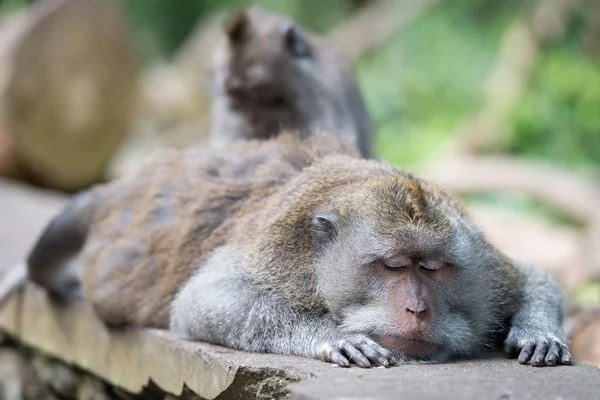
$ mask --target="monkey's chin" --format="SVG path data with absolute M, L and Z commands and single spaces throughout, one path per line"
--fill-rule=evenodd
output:
M 400 356 L 401 359 L 420 361 L 426 361 L 432 359 L 437 352 L 438 351 L 437 346 L 429 342 L 393 335 L 379 335 L 378 338 L 381 345 L 391 351 Z

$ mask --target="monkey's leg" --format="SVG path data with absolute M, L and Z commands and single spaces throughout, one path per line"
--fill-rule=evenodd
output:
M 87 229 L 92 217 L 91 192 L 86 192 L 75 197 L 63 211 L 50 222 L 41 235 L 27 258 L 28 278 L 45 288 L 53 298 L 62 301 L 74 301 L 82 298 L 81 286 L 77 268 L 72 259 L 82 247 L 87 234 Z
M 242 268 L 235 266 L 230 252 L 225 249 L 219 249 L 182 288 L 172 303 L 170 329 L 191 339 L 205 341 L 241 350 L 253 352 L 285 354 L 318 358 L 347 368 L 353 360 L 359 367 L 369 367 L 373 365 L 393 365 L 396 361 L 391 353 L 364 335 L 343 332 L 329 316 L 315 313 L 308 310 L 296 310 L 274 295 L 258 287 Z
M 571 356 L 567 344 L 567 338 L 563 326 L 563 297 L 560 287 L 552 277 L 544 271 L 528 266 L 519 266 L 523 277 L 522 295 L 523 301 L 518 311 L 513 315 L 508 336 L 504 345 L 504 349 L 507 353 L 518 354 L 519 363 L 535 366 L 552 366 L 556 364 L 571 365 Z

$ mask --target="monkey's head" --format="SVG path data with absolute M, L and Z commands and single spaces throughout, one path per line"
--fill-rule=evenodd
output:
M 306 118 L 314 119 L 317 112 L 308 117 L 305 112 L 300 111 L 304 103 L 312 103 L 314 89 L 307 89 L 303 86 L 318 86 L 315 77 L 320 69 L 314 39 L 290 18 L 268 12 L 258 7 L 252 7 L 237 10 L 224 23 L 223 45 L 216 47 L 211 74 L 213 91 L 217 97 L 224 98 L 230 111 L 235 112 L 243 118 L 252 131 L 251 137 L 267 138 L 278 134 L 282 128 L 303 128 L 307 123 Z
M 338 193 L 334 190 L 328 200 L 318 206 L 311 223 L 318 293 L 329 311 L 346 331 L 367 334 L 393 352 L 402 360 L 442 361 L 452 356 L 471 355 L 485 346 L 494 330 L 502 325 L 496 272 L 507 261 L 487 243 L 479 229 L 471 223 L 457 202 L 434 186 L 397 171 L 345 186 Z

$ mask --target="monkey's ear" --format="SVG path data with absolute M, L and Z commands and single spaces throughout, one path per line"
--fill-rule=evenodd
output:
M 241 40 L 244 36 L 248 28 L 250 22 L 247 13 L 245 9 L 238 9 L 225 21 L 224 28 L 227 35 L 229 39 L 233 42 L 237 42 Z
M 329 242 L 336 236 L 337 232 L 336 226 L 337 222 L 337 216 L 334 214 L 317 214 L 312 220 L 313 241 L 314 245 L 318 248 Z
M 294 23 L 288 23 L 282 26 L 282 30 L 284 43 L 288 51 L 293 55 L 298 58 L 309 57 L 311 56 L 311 48 L 307 41 L 303 37 Z

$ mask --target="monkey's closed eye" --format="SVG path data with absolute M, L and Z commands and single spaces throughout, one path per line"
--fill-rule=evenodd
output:
M 443 262 L 437 261 L 423 261 L 419 263 L 419 267 L 424 270 L 427 271 L 436 271 L 443 267 L 445 265 Z
M 401 256 L 394 256 L 396 257 L 389 258 L 382 260 L 382 261 L 386 268 L 393 270 L 396 270 L 409 267 L 412 263 L 411 259 L 407 257 Z
M 312 222 L 313 223 L 313 227 L 318 229 L 325 230 L 333 231 L 335 230 L 334 225 L 334 223 L 337 219 L 335 215 L 326 215 L 322 214 L 324 215 L 319 215 L 315 216 Z

